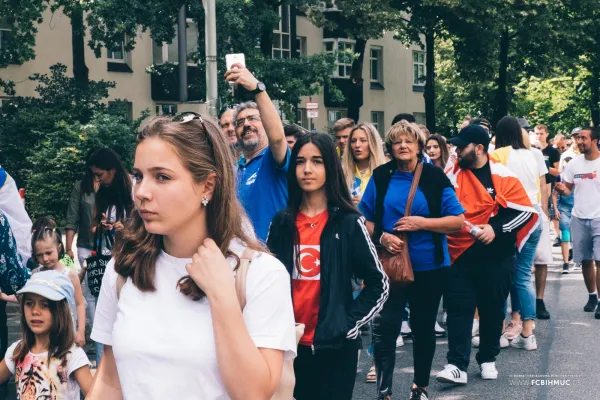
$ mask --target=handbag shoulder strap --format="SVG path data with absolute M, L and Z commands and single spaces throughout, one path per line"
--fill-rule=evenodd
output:
M 101 223 L 96 226 L 96 230 L 94 240 L 93 248 L 92 250 L 96 252 L 97 255 L 101 255 L 102 251 L 102 239 L 103 231 L 102 233 L 103 228 Z
M 240 259 L 240 263 L 236 271 L 235 280 L 235 287 L 236 293 L 240 307 L 243 310 L 246 304 L 246 285 L 247 275 L 250 263 L 254 257 L 255 253 L 254 250 L 246 249 L 242 255 Z
M 409 194 L 404 216 L 406 217 L 411 215 L 412 207 L 413 202 L 420 179 L 423 167 L 423 163 L 418 161 L 415 171 L 412 183 Z

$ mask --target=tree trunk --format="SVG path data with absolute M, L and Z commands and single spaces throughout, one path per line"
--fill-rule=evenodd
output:
M 591 102 L 590 106 L 591 116 L 592 122 L 594 127 L 600 127 L 600 66 L 595 66 L 592 68 L 591 87 Z
M 351 78 L 350 76 L 351 83 L 349 92 L 347 93 L 348 117 L 352 119 L 356 122 L 358 122 L 360 117 L 360 109 L 363 104 L 363 65 L 366 46 L 366 39 L 357 39 L 355 45 L 354 52 L 358 54 L 358 57 L 353 61 L 351 71 Z
M 433 29 L 429 29 L 425 36 L 426 48 L 426 80 L 424 97 L 425 99 L 426 125 L 428 129 L 431 133 L 436 133 L 435 98 L 435 58 L 434 51 L 435 35 Z
M 499 74 L 497 80 L 497 86 L 495 100 L 494 114 L 492 122 L 493 127 L 497 124 L 500 119 L 508 114 L 508 93 L 507 89 L 508 85 L 508 56 L 510 40 L 508 28 L 505 28 L 502 33 L 500 42 L 499 65 Z
M 83 16 L 83 8 L 75 1 L 71 11 L 70 16 L 72 28 L 72 45 L 73 67 L 73 74 L 76 84 L 81 87 L 87 86 L 89 79 L 89 71 L 85 62 L 85 30 Z

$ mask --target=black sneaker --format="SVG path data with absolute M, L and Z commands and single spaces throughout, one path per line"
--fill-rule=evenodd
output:
M 587 303 L 584 307 L 584 311 L 587 312 L 594 312 L 594 311 L 596 308 L 598 303 L 598 299 L 597 295 L 590 295 Z
M 600 303 L 599 303 L 596 309 L 595 315 L 595 319 L 600 319 Z
M 560 247 L 561 245 L 561 239 L 558 237 L 557 237 L 554 242 L 553 247 Z
M 410 400 L 428 400 L 428 394 L 426 390 L 421 388 L 416 387 L 411 389 L 411 393 Z
M 545 306 L 543 299 L 536 299 L 536 318 L 541 320 L 545 320 L 550 319 L 550 315 Z
M 569 274 L 569 263 L 565 263 L 564 262 L 563 267 L 561 274 Z

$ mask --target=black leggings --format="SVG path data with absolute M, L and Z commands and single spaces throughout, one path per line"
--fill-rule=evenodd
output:
M 295 400 L 351 400 L 356 377 L 358 358 L 358 350 L 356 341 L 346 341 L 341 349 L 316 350 L 314 355 L 310 347 L 298 345 L 298 354 L 294 362 L 294 369 L 296 381 L 294 392 Z
M 391 286 L 389 297 L 380 313 L 374 317 L 373 328 L 374 356 L 377 374 L 377 387 L 379 399 L 392 394 L 392 385 L 396 353 L 396 340 L 400 332 L 405 301 L 408 300 L 410 309 L 410 324 L 413 338 L 414 382 L 418 387 L 428 387 L 431 369 L 436 346 L 435 325 L 439 303 L 445 289 L 449 268 L 440 268 L 431 271 L 415 272 L 415 278 L 413 283 L 406 287 Z

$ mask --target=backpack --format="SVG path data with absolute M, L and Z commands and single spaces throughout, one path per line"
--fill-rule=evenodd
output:
M 295 383 L 295 379 L 293 359 L 283 360 L 283 369 L 279 384 L 271 400 L 292 400 Z M 246 304 L 246 280 L 250 262 L 254 259 L 255 252 L 246 248 L 240 260 L 240 264 L 236 272 L 235 286 L 236 292 L 241 309 L 243 310 Z M 297 346 L 304 332 L 305 325 L 296 323 L 296 346 Z

